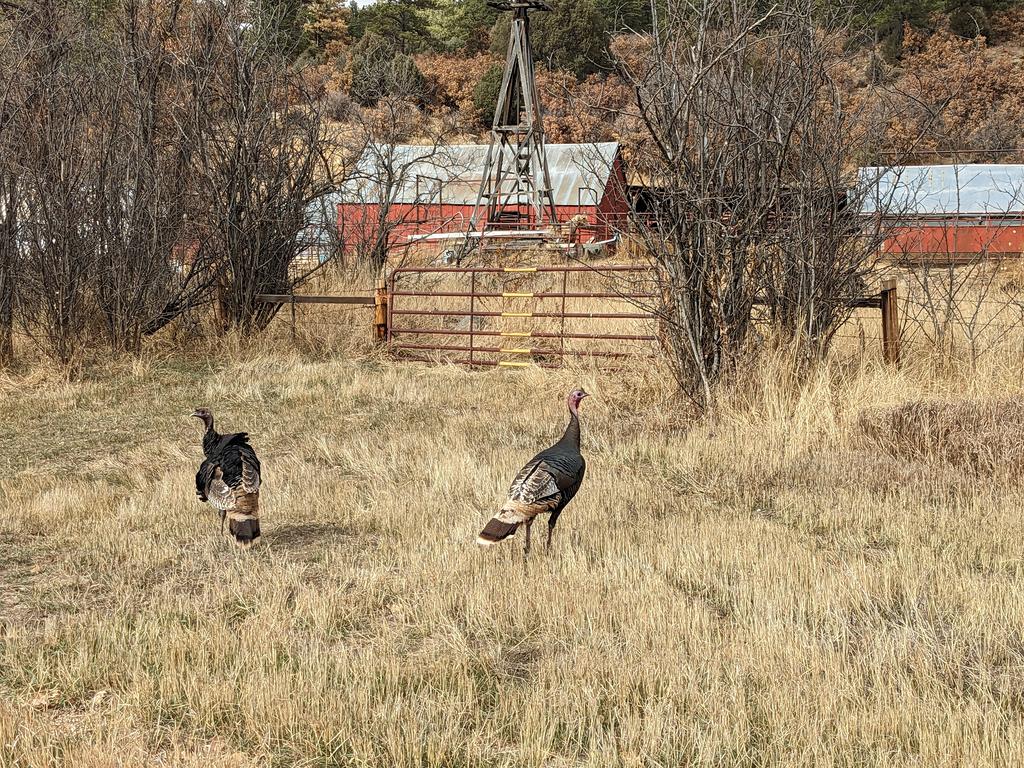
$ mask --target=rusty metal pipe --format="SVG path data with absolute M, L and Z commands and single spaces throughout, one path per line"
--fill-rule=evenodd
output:
M 392 296 L 417 297 L 450 297 L 465 298 L 473 296 L 477 298 L 516 298 L 543 299 L 566 298 L 589 298 L 630 299 L 656 298 L 656 294 L 623 294 L 607 292 L 546 292 L 542 293 L 510 292 L 498 293 L 500 292 L 474 293 L 466 291 L 460 292 L 405 291 L 394 291 Z
M 477 311 L 473 312 L 436 310 L 393 310 L 392 315 L 465 317 L 472 315 L 476 317 L 498 317 L 507 316 L 518 317 L 558 319 L 562 317 L 560 312 L 513 313 L 496 311 Z M 652 320 L 656 318 L 651 314 L 643 313 L 603 313 L 567 312 L 563 315 L 567 318 L 590 319 L 629 319 Z
M 453 360 L 446 360 L 445 362 L 459 365 L 476 366 L 501 366 L 505 361 L 489 360 L 482 360 L 476 359 L 473 361 L 466 359 L 457 359 Z M 425 357 L 406 355 L 401 359 L 408 361 L 430 363 L 438 362 L 434 359 Z M 562 366 L 549 363 L 537 362 L 531 362 L 527 366 L 534 366 L 547 369 L 552 369 L 559 368 Z
M 481 336 L 515 338 L 530 338 L 612 340 L 645 341 L 656 341 L 658 337 L 651 335 L 601 334 L 534 332 L 510 332 L 477 330 L 477 331 L 446 329 L 426 329 L 404 328 L 399 327 L 394 329 L 395 334 L 405 334 L 416 335 L 420 334 L 458 336 Z
M 611 265 L 598 267 L 578 266 L 552 267 L 511 267 L 507 268 L 495 267 L 408 267 L 398 268 L 391 273 L 427 273 L 460 274 L 478 273 L 493 274 L 519 274 L 542 273 L 583 272 L 627 272 L 650 273 L 650 268 L 624 265 Z
M 630 358 L 648 359 L 656 357 L 656 355 L 640 355 L 629 353 L 594 351 L 590 350 L 584 351 L 567 350 L 563 352 L 556 349 L 530 348 L 522 350 L 523 354 L 548 356 L 595 357 Z M 467 352 L 471 350 L 469 346 L 406 344 L 394 344 L 391 349 L 396 350 L 408 349 L 430 351 L 458 351 Z M 508 352 L 506 348 L 496 347 L 487 347 L 475 346 L 473 350 L 477 353 L 485 352 L 498 354 Z

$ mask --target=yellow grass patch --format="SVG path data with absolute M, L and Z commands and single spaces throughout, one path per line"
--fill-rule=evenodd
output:
M 356 766 L 1009 765 L 1023 762 L 1024 540 L 1019 534 L 1022 479 L 993 452 L 986 472 L 945 452 L 952 439 L 923 424 L 949 424 L 964 447 L 996 433 L 1000 413 L 1017 414 L 1021 378 L 1006 373 L 1008 363 L 936 377 L 911 363 L 896 373 L 873 360 L 829 367 L 801 385 L 777 361 L 763 360 L 708 419 L 694 424 L 658 368 L 609 374 L 593 369 L 480 372 L 264 349 L 194 361 L 170 357 L 143 365 L 119 362 L 79 383 L 10 379 L 0 391 L 0 766 Z M 587 482 L 560 520 L 550 557 L 539 546 L 524 566 L 519 537 L 483 552 L 473 545 L 477 531 L 503 501 L 509 480 L 532 454 L 558 437 L 566 420 L 564 396 L 577 383 L 595 395 L 582 404 Z M 263 463 L 262 544 L 242 553 L 218 536 L 217 514 L 194 498 L 193 476 L 201 455 L 195 406 L 211 406 L 222 430 L 247 430 Z M 903 405 L 941 400 L 948 410 Z

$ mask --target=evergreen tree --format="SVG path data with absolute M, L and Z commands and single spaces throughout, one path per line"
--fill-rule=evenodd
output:
M 971 38 L 980 35 L 988 37 L 992 31 L 990 20 L 991 14 L 1014 6 L 1024 5 L 1020 0 L 948 0 L 945 7 L 949 13 L 951 29 L 957 34 L 964 37 Z
M 402 98 L 422 98 L 425 90 L 425 81 L 411 57 L 399 51 L 395 42 L 368 30 L 352 48 L 348 71 L 351 97 L 362 106 L 372 106 L 383 98 L 391 96 Z
M 504 73 L 504 66 L 499 64 L 493 64 L 484 74 L 473 89 L 472 101 L 481 125 L 485 127 L 492 125 L 493 118 Z
M 581 79 L 588 74 L 606 69 L 610 64 L 609 50 L 610 34 L 607 21 L 598 9 L 595 0 L 555 0 L 552 11 L 532 13 L 530 17 L 531 38 L 535 59 L 553 69 L 559 69 L 571 72 Z M 502 14 L 491 33 L 491 49 L 494 54 L 503 56 L 506 52 L 510 28 L 510 14 Z
M 404 54 L 416 53 L 433 47 L 433 42 L 428 26 L 428 12 L 435 7 L 435 0 L 379 0 L 371 6 L 361 11 L 367 15 L 365 32 L 372 32 L 384 38 L 395 42 L 398 51 Z
M 853 7 L 854 12 L 853 21 L 854 27 L 863 29 L 869 42 L 879 46 L 884 58 L 890 61 L 894 61 L 902 57 L 904 29 L 906 24 L 916 27 L 926 28 L 930 26 L 936 13 L 943 10 L 945 0 L 855 0 Z
M 306 10 L 306 21 L 304 27 L 305 36 L 311 48 L 319 55 L 335 57 L 340 54 L 349 40 L 349 27 L 348 23 L 350 12 L 339 0 L 311 0 Z
M 649 0 L 595 0 L 597 9 L 604 21 L 604 27 L 610 33 L 626 30 L 640 33 L 651 30 L 652 25 L 651 6 Z
M 358 40 L 364 34 L 366 25 L 368 20 L 367 15 L 364 9 L 360 8 L 356 0 L 350 0 L 348 8 L 349 10 L 349 21 L 348 19 L 350 37 L 354 40 Z
M 264 23 L 274 30 L 274 39 L 272 47 L 279 53 L 289 58 L 296 58 L 304 52 L 308 46 L 304 31 L 306 13 L 302 0 L 260 0 L 256 8 Z
M 435 7 L 429 14 L 429 28 L 436 45 L 445 50 L 470 54 L 475 54 L 488 50 L 490 43 L 490 32 L 500 12 L 487 5 L 486 0 L 438 0 Z

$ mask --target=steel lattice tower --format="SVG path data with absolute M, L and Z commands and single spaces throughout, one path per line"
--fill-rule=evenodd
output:
M 499 10 L 513 12 L 506 64 L 492 125 L 491 137 L 477 199 L 470 223 L 471 231 L 480 228 L 483 214 L 482 230 L 511 230 L 552 225 L 556 222 L 550 177 L 545 150 L 542 114 L 536 86 L 534 63 L 530 41 L 528 11 L 533 10 L 552 10 L 544 0 L 496 0 L 487 4 Z

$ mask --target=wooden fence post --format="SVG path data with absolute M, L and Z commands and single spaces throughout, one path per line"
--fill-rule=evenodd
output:
M 291 339 L 294 344 L 296 338 L 296 310 L 294 288 L 293 286 L 290 290 L 290 303 L 291 325 Z
M 388 337 L 388 295 L 386 281 L 382 280 L 378 285 L 375 293 L 374 316 L 374 337 L 376 342 L 382 344 L 386 342 Z
M 900 354 L 900 334 L 898 308 L 896 280 L 892 279 L 883 280 L 880 296 L 880 303 L 882 326 L 883 357 L 885 361 L 894 364 L 899 362 Z

